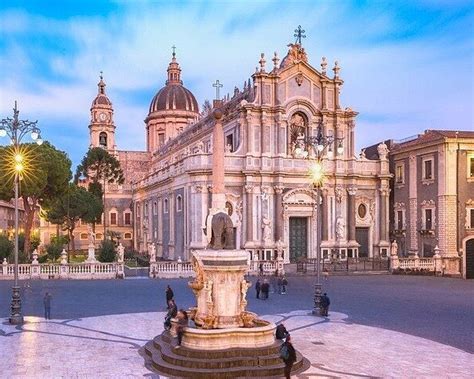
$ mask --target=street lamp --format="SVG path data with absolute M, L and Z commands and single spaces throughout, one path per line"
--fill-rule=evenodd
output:
M 315 136 L 304 137 L 301 133 L 296 140 L 295 156 L 303 158 L 310 158 L 314 160 L 309 167 L 308 174 L 310 178 L 312 186 L 316 189 L 317 205 L 317 234 L 318 236 L 316 250 L 316 263 L 317 279 L 315 284 L 314 305 L 313 314 L 321 314 L 320 304 L 321 302 L 322 287 L 320 279 L 321 273 L 321 250 L 322 228 L 322 216 L 321 218 L 322 208 L 321 189 L 324 183 L 325 177 L 323 157 L 327 149 L 332 146 L 336 146 L 336 153 L 340 156 L 343 152 L 342 138 L 336 138 L 331 135 L 324 136 L 320 126 Z
M 14 179 L 15 213 L 15 230 L 14 271 L 14 284 L 12 288 L 11 315 L 9 321 L 12 324 L 23 324 L 23 318 L 21 308 L 20 288 L 18 282 L 18 231 L 19 227 L 18 200 L 18 193 L 19 181 L 25 168 L 24 157 L 19 148 L 20 143 L 22 139 L 26 134 L 31 133 L 31 138 L 40 146 L 43 142 L 40 132 L 36 125 L 37 121 L 32 122 L 27 120 L 18 120 L 19 111 L 15 100 L 14 114 L 13 118 L 8 118 L 0 120 L 0 137 L 8 136 L 14 149 L 13 163 Z

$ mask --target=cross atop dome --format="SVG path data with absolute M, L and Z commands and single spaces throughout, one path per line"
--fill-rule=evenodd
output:
M 98 94 L 101 95 L 105 95 L 105 89 L 106 85 L 104 81 L 103 80 L 103 71 L 100 71 L 100 76 L 99 74 L 100 80 L 98 84 Z
M 176 46 L 172 45 L 172 59 L 167 70 L 168 74 L 168 80 L 166 81 L 166 85 L 171 84 L 182 84 L 182 82 L 180 76 L 181 70 L 179 66 L 179 64 L 176 59 Z

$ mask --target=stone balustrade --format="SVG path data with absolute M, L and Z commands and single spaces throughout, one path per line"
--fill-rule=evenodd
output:
M 87 262 L 74 264 L 64 263 L 60 264 L 56 263 L 47 263 L 41 264 L 37 263 L 25 264 L 19 264 L 18 271 L 20 280 L 41 279 L 107 279 L 124 278 L 124 264 L 115 262 L 111 263 L 91 262 Z M 152 278 L 170 278 L 191 277 L 195 276 L 194 268 L 191 262 L 173 261 L 167 261 L 165 262 L 155 262 L 150 264 L 149 275 Z M 283 267 L 282 262 L 261 260 L 253 260 L 249 262 L 248 274 L 257 276 L 260 272 L 260 264 L 263 264 L 263 269 L 264 275 L 273 275 L 278 267 L 281 272 Z M 10 264 L 5 261 L 0 266 L 0 280 L 12 280 L 14 277 L 14 264 Z
M 392 273 L 397 272 L 401 270 L 406 271 L 424 271 L 433 272 L 437 275 L 438 274 L 443 274 L 443 268 L 445 265 L 444 260 L 447 259 L 439 254 L 440 249 L 436 246 L 434 256 L 426 258 L 424 257 L 421 258 L 417 255 L 412 257 L 404 258 L 399 257 L 396 255 L 392 255 L 390 258 L 390 269 Z
M 43 264 L 35 263 L 18 265 L 18 274 L 20 280 L 40 279 L 112 279 L 124 277 L 124 267 L 123 263 L 111 263 L 91 262 L 93 263 L 65 264 Z M 12 280 L 14 277 L 14 264 L 8 264 L 5 260 L 1 266 L 0 275 L 0 280 Z

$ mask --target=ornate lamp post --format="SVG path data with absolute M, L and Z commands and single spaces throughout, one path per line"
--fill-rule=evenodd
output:
M 321 250 L 322 228 L 322 204 L 321 191 L 325 178 L 323 159 L 325 153 L 329 146 L 333 144 L 337 146 L 336 151 L 340 156 L 343 152 L 342 138 L 335 138 L 329 135 L 327 136 L 323 135 L 321 127 L 319 127 L 316 135 L 307 137 L 301 135 L 297 137 L 296 142 L 295 154 L 297 157 L 306 158 L 308 157 L 314 160 L 309 169 L 309 174 L 312 185 L 316 190 L 317 196 L 317 234 L 318 236 L 316 250 L 316 263 L 317 279 L 315 284 L 314 305 L 313 314 L 320 314 L 320 307 L 322 288 L 320 279 L 321 273 Z
M 8 136 L 13 147 L 14 151 L 13 159 L 14 185 L 15 207 L 15 233 L 14 256 L 15 263 L 14 268 L 14 284 L 12 288 L 11 315 L 9 321 L 12 324 L 19 324 L 23 323 L 23 318 L 21 310 L 21 305 L 20 288 L 18 282 L 18 228 L 19 230 L 18 199 L 19 193 L 18 189 L 24 167 L 24 158 L 19 147 L 21 140 L 26 134 L 31 133 L 31 138 L 40 146 L 43 142 L 39 130 L 36 125 L 37 121 L 31 122 L 27 120 L 18 120 L 19 111 L 15 100 L 14 114 L 12 118 L 8 118 L 0 120 L 0 137 Z

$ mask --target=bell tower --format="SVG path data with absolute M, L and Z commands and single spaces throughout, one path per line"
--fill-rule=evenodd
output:
M 90 133 L 90 147 L 101 147 L 111 152 L 115 151 L 117 147 L 115 143 L 115 127 L 113 119 L 113 109 L 112 104 L 106 94 L 105 89 L 106 85 L 103 79 L 102 71 L 100 74 L 100 80 L 98 84 L 98 93 L 92 103 L 90 111 L 91 113 L 91 119 L 89 127 Z

